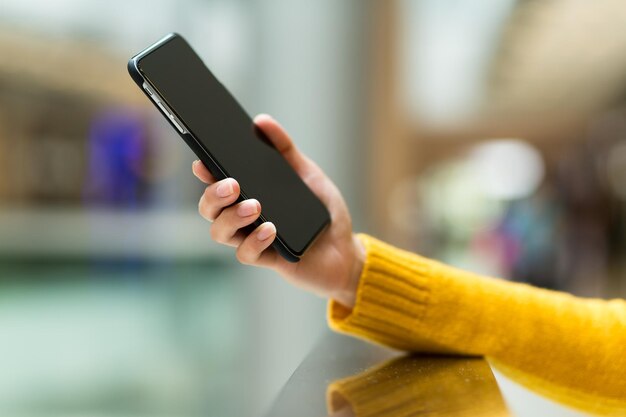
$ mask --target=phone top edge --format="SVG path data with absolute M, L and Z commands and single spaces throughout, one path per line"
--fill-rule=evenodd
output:
M 152 91 L 161 102 L 165 104 L 170 108 L 170 112 L 176 117 L 185 132 L 177 132 L 184 138 L 188 135 L 202 152 L 212 163 L 214 169 L 218 170 L 222 177 L 226 178 L 230 177 L 229 173 L 218 163 L 205 146 L 201 143 L 184 123 L 180 117 L 176 112 L 159 93 L 158 88 L 150 81 L 139 67 L 139 61 L 146 56 L 159 48 L 168 42 L 176 38 L 181 39 L 186 42 L 182 36 L 175 32 L 171 32 L 160 39 L 134 56 L 128 62 L 128 72 L 147 97 L 151 98 L 144 85 L 149 86 Z M 243 190 L 241 190 L 241 195 L 244 199 L 248 198 Z M 168 120 L 167 111 L 160 109 Z M 158 107 L 152 98 L 152 102 Z
M 127 65 L 127 69 L 130 75 L 140 88 L 146 80 L 141 71 L 139 67 L 139 61 L 144 57 L 155 50 L 159 47 L 175 38 L 183 38 L 177 33 L 171 32 L 160 39 L 148 47 L 144 49 L 129 59 Z
M 157 109 L 168 119 L 165 111 L 160 108 L 150 96 L 144 85 L 151 87 L 153 94 L 156 94 L 159 99 L 164 101 L 155 87 L 144 75 L 137 65 L 138 60 L 173 38 L 179 36 L 175 33 L 171 33 L 166 36 L 130 59 L 128 62 L 128 71 L 130 75 L 142 91 L 150 100 Z M 184 132 L 174 129 L 185 141 L 192 140 L 196 146 L 191 149 L 197 148 L 202 151 L 203 155 L 210 161 L 212 167 L 219 172 L 223 178 L 228 178 L 229 176 L 222 166 L 214 159 L 210 153 L 196 138 L 186 125 L 177 117 L 183 127 Z M 202 159 L 200 155 L 196 153 L 197 156 Z
M 134 61 L 135 65 L 137 65 L 139 60 L 155 50 L 159 47 L 175 38 L 183 38 L 177 33 L 171 32 L 141 51 L 132 57 L 129 61 Z

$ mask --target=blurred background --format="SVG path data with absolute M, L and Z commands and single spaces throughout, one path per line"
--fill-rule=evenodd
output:
M 588 296 L 625 297 L 626 244 L 626 5 L 621 1 L 405 0 L 283 1 L 261 0 L 79 0 L 7 0 L 0 5 L 0 335 L 0 413 L 15 416 L 102 415 L 137 416 L 260 415 L 325 328 L 324 301 L 291 288 L 272 273 L 237 265 L 233 253 L 210 242 L 207 223 L 197 214 L 197 202 L 203 188 L 189 170 L 194 157 L 126 74 L 127 59 L 168 32 L 181 32 L 250 114 L 270 113 L 284 124 L 301 148 L 335 180 L 349 203 L 357 228 L 396 244 L 471 270 Z

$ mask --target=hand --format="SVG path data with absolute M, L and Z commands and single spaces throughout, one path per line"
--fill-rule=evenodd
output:
M 211 226 L 211 237 L 218 243 L 235 247 L 237 259 L 243 264 L 271 268 L 293 284 L 328 298 L 332 298 L 349 307 L 354 305 L 357 287 L 365 256 L 365 251 L 360 241 L 353 235 L 350 214 L 338 189 L 317 165 L 298 150 L 289 136 L 279 123 L 267 115 L 259 115 L 254 119 L 255 125 L 263 131 L 276 148 L 329 210 L 332 222 L 297 263 L 289 263 L 270 247 L 276 235 L 276 228 L 272 223 L 266 222 L 256 228 L 253 232 L 246 236 L 240 229 L 254 222 L 260 215 L 263 206 L 256 200 L 248 199 L 228 208 L 238 198 L 240 191 L 239 185 L 235 179 L 229 178 L 217 182 L 200 160 L 193 163 L 193 172 L 199 179 L 208 185 L 199 201 L 199 212 L 206 219 L 213 222 Z
M 329 413 L 327 417 L 355 417 L 355 414 L 350 404 L 339 410 L 338 411 L 330 412 Z

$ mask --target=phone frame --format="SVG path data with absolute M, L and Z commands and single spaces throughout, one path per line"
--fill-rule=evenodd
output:
M 128 62 L 128 71 L 134 81 L 186 143 L 209 170 L 218 181 L 229 177 L 226 171 L 199 140 L 195 138 L 188 127 L 182 121 L 176 112 L 159 93 L 158 88 L 142 73 L 139 63 L 143 58 L 173 39 L 178 37 L 184 40 L 181 36 L 175 33 L 170 33 L 133 57 Z M 281 237 L 278 230 L 272 246 L 281 256 L 290 262 L 298 262 L 300 258 L 327 226 L 330 222 L 330 214 L 329 219 L 317 230 L 313 238 L 305 246 L 302 251 L 298 252 L 289 247 Z M 249 232 L 268 220 L 261 213 L 258 219 L 243 230 Z M 239 197 L 233 204 L 243 201 L 247 199 L 245 192 L 241 187 Z M 158 100 L 162 105 L 158 105 Z

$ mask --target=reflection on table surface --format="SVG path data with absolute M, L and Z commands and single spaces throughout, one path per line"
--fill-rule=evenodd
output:
M 404 356 L 397 352 L 338 335 L 327 334 L 296 371 L 283 389 L 266 417 L 280 417 L 297 415 L 303 417 L 366 417 L 425 416 L 460 416 L 577 417 L 590 415 L 540 396 L 496 370 L 497 381 L 489 364 L 485 359 L 476 357 L 417 355 Z M 596 415 L 626 416 L 626 409 L 613 409 L 608 413 Z
M 329 415 L 342 415 L 391 417 L 416 415 L 459 416 L 509 416 L 507 410 L 490 368 L 483 358 L 464 358 L 421 356 L 406 356 L 391 360 L 359 374 L 332 382 L 326 391 Z
M 279 417 L 296 415 L 304 417 L 392 416 L 426 415 L 449 416 L 509 416 L 508 412 L 495 379 L 486 361 L 482 358 L 438 356 L 402 356 L 396 352 L 341 336 L 328 334 L 296 371 L 283 390 L 267 417 Z

